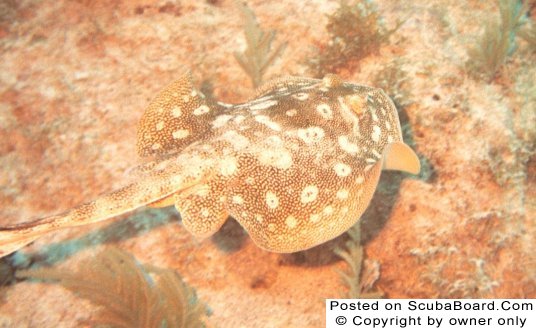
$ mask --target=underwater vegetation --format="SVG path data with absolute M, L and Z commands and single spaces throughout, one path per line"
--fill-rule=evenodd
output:
M 117 248 L 108 248 L 96 256 L 81 262 L 77 272 L 68 272 L 58 268 L 43 268 L 20 271 L 16 274 L 18 278 L 30 278 L 58 283 L 72 292 L 100 306 L 100 310 L 95 318 L 91 318 L 89 324 L 95 326 L 164 328 L 165 327 L 204 327 L 203 319 L 207 312 L 206 306 L 198 301 L 195 291 L 184 283 L 179 275 L 174 270 L 157 268 L 149 265 L 142 265 L 131 255 Z
M 380 88 L 386 91 L 395 104 L 398 109 L 407 105 L 408 105 L 411 97 L 411 93 L 407 85 L 409 78 L 406 71 L 403 69 L 404 59 L 396 58 L 384 66 L 376 74 L 372 84 L 376 87 Z
M 244 31 L 246 37 L 247 49 L 243 52 L 234 52 L 235 58 L 242 68 L 248 75 L 252 83 L 255 88 L 261 85 L 263 81 L 263 76 L 268 68 L 282 53 L 286 47 L 286 43 L 280 43 L 272 51 L 272 43 L 276 35 L 276 31 L 272 30 L 264 31 L 260 26 L 253 11 L 244 3 L 236 0 L 236 5 L 241 11 L 245 20 Z
M 536 24 L 535 22 L 531 22 L 531 23 L 527 28 L 523 29 L 519 32 L 519 34 L 527 43 L 529 47 L 529 49 L 532 53 L 536 53 Z
M 499 0 L 500 22 L 495 24 L 495 29 L 491 29 L 489 25 L 487 26 L 480 44 L 469 52 L 470 56 L 476 54 L 477 61 L 472 63 L 468 62 L 469 67 L 474 70 L 470 72 L 475 77 L 491 81 L 501 73 L 503 64 L 518 50 L 517 37 L 521 37 L 526 43 L 528 51 L 517 51 L 517 58 L 520 66 L 509 71 L 508 76 L 513 80 L 516 96 L 513 101 L 508 107 L 508 119 L 504 123 L 511 132 L 505 143 L 492 146 L 489 152 L 489 167 L 500 187 L 511 187 L 516 186 L 517 192 L 521 199 L 525 198 L 525 192 L 523 186 L 528 177 L 528 164 L 535 152 L 536 132 L 534 128 L 536 120 L 536 106 L 535 71 L 533 55 L 536 50 L 536 31 L 533 21 L 525 16 L 531 6 L 529 2 Z M 502 53 L 493 49 L 499 45 Z M 483 50 L 487 47 L 487 52 Z
M 362 298 L 368 299 L 373 298 L 381 298 L 385 295 L 380 291 L 371 291 L 373 285 L 377 277 L 370 281 L 364 278 L 364 248 L 361 243 L 361 231 L 360 222 L 359 222 L 347 231 L 349 239 L 343 248 L 337 248 L 334 253 L 344 260 L 348 266 L 347 271 L 341 271 L 337 270 L 345 286 L 348 290 L 346 294 L 340 297 L 353 299 Z
M 310 60 L 308 64 L 313 76 L 320 77 L 327 73 L 336 73 L 342 68 L 357 62 L 361 59 L 373 53 L 377 52 L 382 45 L 388 42 L 391 35 L 397 31 L 404 21 L 398 21 L 393 29 L 388 29 L 385 25 L 373 1 L 339 0 L 339 6 L 335 12 L 328 16 L 328 23 L 326 27 L 330 39 L 327 44 L 319 48 L 317 57 Z
M 517 0 L 499 0 L 500 22 L 492 21 L 488 22 L 476 45 L 468 50 L 469 59 L 466 63 L 468 71 L 475 77 L 484 79 L 490 81 L 494 79 L 499 72 L 501 67 L 506 61 L 517 49 L 516 37 L 520 28 L 525 22 L 524 17 L 528 8 L 527 4 Z

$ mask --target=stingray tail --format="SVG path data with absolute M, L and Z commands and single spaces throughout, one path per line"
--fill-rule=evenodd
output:
M 81 205 L 63 213 L 34 221 L 6 227 L 0 227 L 0 257 L 5 256 L 23 247 L 37 239 L 41 236 L 50 232 L 64 228 L 83 225 L 105 220 L 133 210 L 138 207 L 142 206 L 155 200 L 149 191 L 143 189 L 137 184 L 131 184 L 126 187 L 110 193 L 99 198 L 94 201 Z
M 63 213 L 26 223 L 5 227 L 0 227 L 0 257 L 5 256 L 23 247 L 43 235 L 50 232 L 64 228 L 83 225 L 106 220 L 131 211 L 135 209 L 158 201 L 194 184 L 196 179 L 182 173 L 182 168 L 178 167 L 174 172 L 149 177 L 102 196 L 91 202 L 81 205 Z
M 23 227 L 13 226 L 14 227 L 0 228 L 0 257 L 3 257 L 23 247 L 32 242 L 40 236 L 40 234 L 33 233 L 31 228 L 27 227 Z

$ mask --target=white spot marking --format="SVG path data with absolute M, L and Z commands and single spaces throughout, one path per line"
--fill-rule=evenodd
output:
M 269 100 L 267 101 L 266 101 L 251 105 L 249 108 L 251 109 L 249 110 L 261 110 L 269 108 L 278 104 L 279 103 L 275 100 Z
M 208 209 L 204 208 L 203 208 L 201 212 L 201 215 L 206 218 L 208 217 L 210 212 L 209 211 Z
M 279 124 L 270 120 L 271 119 L 267 116 L 261 115 L 257 115 L 256 117 L 255 115 L 255 120 L 260 123 L 265 125 L 269 128 L 276 131 L 281 131 L 281 128 Z
M 351 171 L 352 171 L 350 166 L 346 164 L 342 163 L 336 163 L 333 167 L 334 170 L 338 177 L 345 177 L 349 175 L 350 175 Z
M 314 185 L 310 185 L 305 187 L 302 191 L 301 196 L 301 202 L 305 204 L 308 203 L 315 201 L 318 195 L 319 190 L 317 186 Z
M 151 148 L 154 150 L 160 149 L 161 148 L 161 144 L 159 143 L 154 143 Z
M 312 214 L 309 218 L 309 220 L 313 223 L 315 223 L 319 221 L 320 219 L 320 215 L 316 214 Z
M 230 108 L 234 106 L 231 104 L 229 104 L 221 102 L 217 102 L 217 104 L 221 106 L 226 108 Z
M 243 149 L 249 145 L 249 139 L 233 130 L 225 132 L 222 136 L 223 140 L 224 140 L 230 144 L 237 150 Z
M 281 169 L 285 170 L 291 167 L 293 163 L 293 160 L 290 152 L 283 148 L 281 149 L 261 149 L 257 159 L 264 165 L 271 166 Z
M 266 192 L 265 200 L 267 205 L 270 209 L 275 209 L 278 207 L 279 203 L 279 199 L 276 194 L 271 191 L 267 191 L 269 192 Z
M 189 135 L 189 131 L 185 129 L 180 129 L 173 132 L 172 135 L 174 139 L 181 139 L 185 138 Z
M 241 205 L 244 203 L 244 199 L 239 195 L 234 195 L 232 198 L 232 202 L 236 204 Z
M 339 199 L 343 200 L 348 198 L 349 194 L 348 190 L 344 189 L 339 189 L 341 190 L 338 190 L 336 195 Z
M 349 141 L 348 136 L 346 136 L 342 135 L 344 136 L 339 136 L 338 141 L 340 148 L 350 154 L 354 155 L 358 153 L 359 149 L 358 145 Z
M 304 129 L 300 129 L 297 131 L 298 137 L 304 141 L 307 144 L 318 142 L 324 137 L 325 133 L 323 129 L 319 127 L 314 126 Z
M 334 211 L 333 207 L 330 205 L 329 205 L 325 207 L 323 211 L 323 213 L 327 215 L 331 215 Z
M 374 109 L 371 109 L 370 113 L 371 112 L 372 119 L 376 122 L 378 121 L 378 117 Z
M 356 112 L 350 109 L 347 104 L 343 97 L 338 97 L 338 101 L 340 106 L 340 110 L 341 114 L 345 120 L 352 123 L 352 128 L 353 134 L 358 136 L 360 135 L 359 126 L 359 120 L 356 114 Z
M 297 221 L 295 217 L 293 216 L 288 216 L 285 221 L 287 227 L 291 229 L 296 227 L 297 225 Z
M 372 164 L 376 163 L 376 160 L 372 158 L 367 158 L 366 161 L 368 163 L 372 163 Z
M 367 172 L 375 165 L 367 165 L 364 169 L 365 172 Z
M 297 114 L 297 110 L 295 109 L 289 109 L 291 110 L 287 110 L 286 113 L 287 116 L 292 117 L 296 115 Z
M 193 97 L 196 97 L 197 96 L 197 92 L 194 88 L 194 90 L 192 90 L 190 94 L 192 98 Z
M 333 115 L 333 113 L 329 105 L 327 104 L 321 104 L 316 107 L 317 111 L 323 118 L 328 120 L 332 119 Z
M 306 93 L 300 92 L 302 93 L 299 93 L 292 95 L 292 97 L 298 100 L 303 101 L 307 99 L 308 99 L 309 95 L 310 94 Z
M 163 121 L 161 121 L 156 124 L 156 129 L 157 131 L 161 131 L 164 128 L 165 124 Z
M 379 126 L 375 125 L 374 125 L 372 129 L 373 129 L 371 136 L 372 140 L 375 142 L 379 142 L 381 134 L 381 128 Z
M 393 138 L 390 134 L 389 136 L 388 134 L 387 141 L 389 143 L 393 142 Z
M 180 108 L 176 106 L 177 107 L 172 108 L 172 116 L 176 118 L 181 116 L 182 114 L 182 112 Z
M 387 130 L 391 130 L 391 123 L 390 125 L 389 121 L 386 121 L 385 123 Z
M 355 182 L 357 183 L 355 184 L 362 184 L 364 181 L 364 177 L 362 176 L 358 176 Z
M 221 160 L 220 173 L 224 176 L 230 176 L 235 173 L 238 167 L 237 160 L 233 157 L 229 157 L 231 158 L 227 158 L 222 161 Z
M 262 215 L 258 214 L 255 214 L 255 220 L 260 223 L 262 223 L 264 219 Z
M 210 108 L 206 105 L 201 105 L 193 111 L 193 114 L 197 116 L 205 114 L 209 112 L 210 110 Z
M 233 120 L 234 123 L 236 124 L 240 124 L 244 121 L 246 117 L 242 115 L 237 115 Z
M 350 109 L 344 100 L 344 98 L 342 97 L 338 97 L 337 99 L 341 108 L 348 112 L 350 111 Z
M 183 95 L 182 98 L 183 102 L 185 103 L 189 102 L 190 99 L 188 95 Z
M 275 135 L 271 135 L 265 140 L 271 145 L 278 146 L 282 146 L 283 142 L 283 141 L 279 136 Z
M 382 156 L 381 155 L 377 150 L 373 149 L 371 151 L 373 155 L 377 157 L 379 160 Z
M 225 126 L 228 122 L 230 120 L 234 117 L 230 115 L 219 115 L 219 117 L 218 115 L 212 123 L 214 129 L 215 128 L 219 128 Z
M 263 103 L 267 101 L 271 101 L 273 99 L 273 95 L 269 95 L 254 99 L 250 102 L 239 105 L 241 107 L 247 107 L 251 105 L 252 103 L 256 104 Z

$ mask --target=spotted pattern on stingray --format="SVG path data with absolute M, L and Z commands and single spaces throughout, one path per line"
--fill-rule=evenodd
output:
M 254 98 L 245 103 L 235 105 L 209 101 L 193 87 L 190 76 L 186 74 L 166 87 L 149 105 L 142 116 L 138 129 L 137 150 L 141 157 L 151 157 L 153 164 L 144 166 L 143 175 L 132 184 L 58 216 L 11 229 L 0 230 L 0 255 L 24 245 L 42 233 L 64 226 L 85 224 L 113 217 L 144 205 L 158 207 L 174 205 L 180 213 L 185 228 L 197 237 L 203 238 L 214 234 L 231 215 L 245 228 L 257 246 L 275 252 L 293 252 L 307 249 L 336 237 L 354 225 L 368 205 L 376 187 L 382 168 L 419 172 L 418 158 L 403 142 L 396 108 L 382 90 L 343 81 L 335 75 L 329 75 L 321 80 L 295 77 L 275 80 L 260 88 Z

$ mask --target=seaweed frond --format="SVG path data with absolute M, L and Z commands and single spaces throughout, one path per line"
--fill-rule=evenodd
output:
M 519 35 L 527 42 L 529 49 L 532 53 L 536 53 L 536 24 L 534 21 L 530 26 L 520 31 Z
M 361 243 L 361 233 L 360 222 L 348 230 L 347 234 L 349 235 L 350 239 L 345 243 L 345 247 L 335 249 L 335 254 L 342 258 L 345 261 L 349 268 L 345 271 L 341 271 L 337 270 L 345 286 L 347 287 L 348 291 L 344 297 L 353 299 L 364 298 L 381 298 L 385 295 L 380 291 L 370 291 L 375 281 L 369 282 L 367 280 L 364 276 L 365 271 L 363 266 L 364 262 L 364 249 Z
M 263 76 L 268 68 L 282 53 L 286 47 L 286 43 L 280 43 L 272 52 L 272 43 L 277 33 L 273 30 L 266 31 L 262 30 L 253 11 L 244 3 L 237 1 L 235 2 L 243 14 L 245 22 L 244 28 L 247 46 L 246 50 L 242 53 L 234 52 L 235 58 L 242 68 L 249 76 L 255 89 L 263 82 Z
M 43 268 L 16 272 L 18 278 L 30 278 L 48 281 L 57 282 L 67 289 L 101 307 L 96 319 L 91 319 L 90 324 L 94 326 L 133 327 L 203 327 L 203 318 L 207 311 L 205 306 L 197 301 L 195 291 L 186 285 L 174 270 L 160 269 L 142 265 L 131 255 L 118 249 L 112 248 L 104 251 L 93 258 L 82 261 L 77 272 L 66 272 L 62 269 L 52 268 Z
M 411 100 L 411 93 L 408 84 L 409 77 L 406 70 L 403 69 L 404 62 L 401 58 L 396 58 L 382 67 L 376 74 L 373 80 L 373 86 L 380 88 L 387 92 L 389 96 L 394 102 L 397 108 L 399 109 L 409 104 Z
M 318 57 L 310 60 L 309 65 L 315 76 L 319 77 L 329 73 L 336 73 L 342 68 L 353 62 L 357 62 L 370 54 L 378 52 L 380 48 L 383 44 L 388 42 L 391 35 L 396 32 L 405 21 L 398 21 L 395 27 L 391 29 L 386 28 L 381 17 L 372 0 L 360 1 L 350 0 L 339 0 L 339 6 L 335 12 L 328 16 L 328 23 L 326 27 L 330 37 L 328 44 L 319 49 Z
M 477 77 L 481 76 L 488 80 L 492 80 L 496 75 L 499 69 L 505 61 L 508 56 L 509 50 L 511 47 L 509 43 L 508 33 L 505 33 L 500 26 L 501 25 L 490 21 L 486 27 L 477 45 L 469 50 L 468 54 L 470 58 L 467 63 L 468 68 L 473 75 Z
M 147 269 L 159 277 L 156 281 L 157 289 L 161 292 L 163 300 L 165 304 L 164 309 L 164 317 L 166 321 L 166 327 L 200 327 L 204 326 L 202 319 L 206 316 L 208 312 L 206 306 L 198 301 L 195 290 L 185 284 L 178 273 L 172 270 L 152 267 Z
M 515 38 L 519 29 L 524 23 L 524 16 L 527 10 L 526 4 L 519 0 L 499 0 L 500 18 L 500 22 L 489 22 L 486 26 L 482 35 L 475 46 L 468 50 L 469 59 L 466 64 L 470 72 L 477 77 L 482 77 L 490 81 L 497 75 L 502 65 L 506 62 L 507 58 L 513 54 L 517 47 Z

